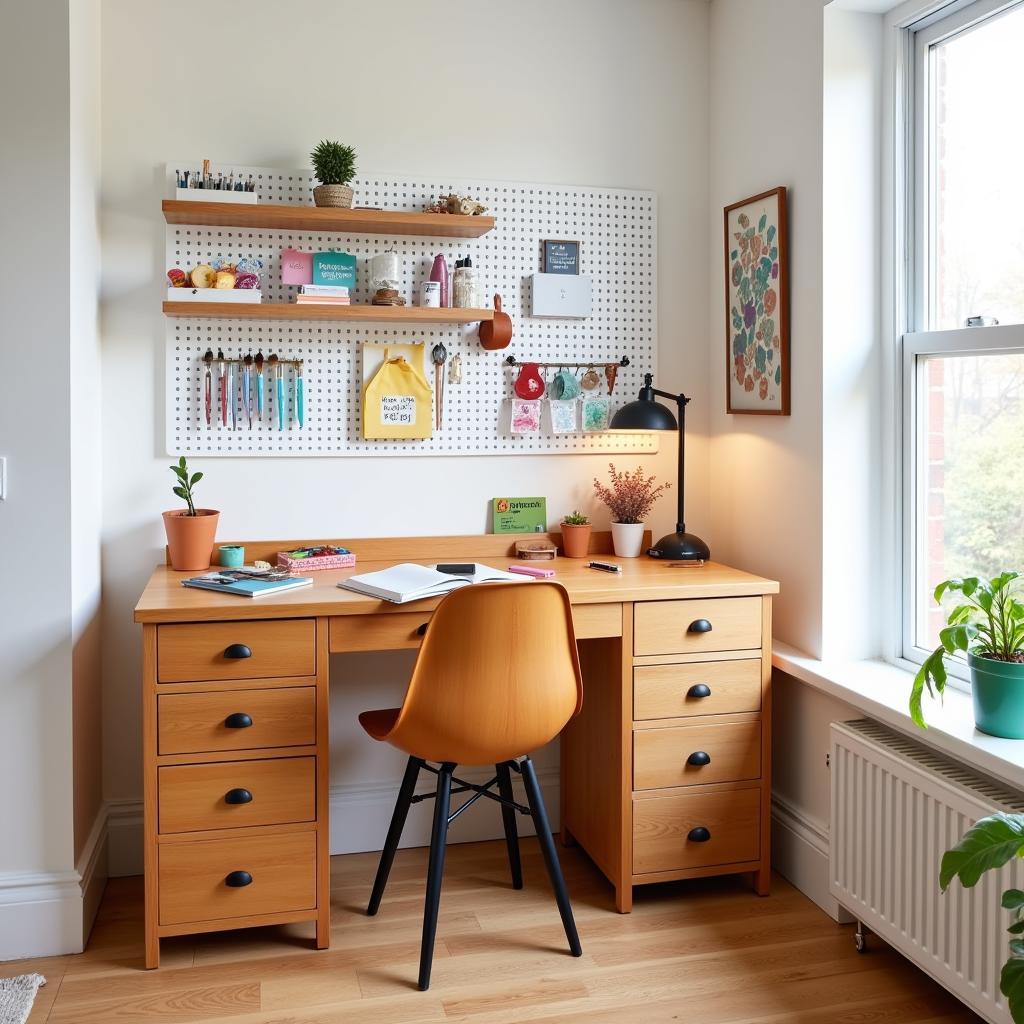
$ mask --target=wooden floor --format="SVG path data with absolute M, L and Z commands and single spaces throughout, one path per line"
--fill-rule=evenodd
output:
M 510 890 L 503 842 L 450 846 L 431 988 L 426 994 L 415 991 L 426 850 L 400 851 L 379 917 L 366 918 L 364 909 L 376 863 L 373 853 L 333 859 L 333 930 L 331 951 L 310 949 L 311 926 L 292 926 L 168 940 L 163 943 L 163 968 L 150 973 L 142 969 L 141 879 L 112 880 L 87 951 L 81 955 L 0 965 L 0 976 L 39 970 L 46 978 L 29 1024 L 133 1024 L 139 1022 L 229 1024 L 381 1024 L 462 1020 L 482 1024 L 522 1024 L 527 1021 L 654 1024 L 670 1021 L 776 1024 L 949 1024 L 981 1020 L 876 939 L 865 956 L 855 954 L 851 926 L 840 927 L 779 877 L 769 898 L 756 898 L 737 878 L 665 885 L 638 890 L 633 915 L 614 914 L 610 889 L 578 849 L 560 851 L 585 952 L 581 959 L 570 958 L 534 839 L 523 840 L 525 890 Z

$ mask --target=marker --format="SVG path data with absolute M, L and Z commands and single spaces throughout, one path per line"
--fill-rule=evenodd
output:
M 555 575 L 554 570 L 541 568 L 537 568 L 520 565 L 511 565 L 507 568 L 509 572 L 537 578 L 549 578 Z
M 588 567 L 594 569 L 612 573 L 622 573 L 622 567 L 618 564 L 596 561 L 592 561 L 588 563 Z

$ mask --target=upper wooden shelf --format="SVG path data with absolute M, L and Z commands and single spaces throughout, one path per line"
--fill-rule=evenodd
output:
M 445 237 L 476 238 L 490 231 L 494 225 L 494 217 L 409 212 L 318 207 L 305 205 L 259 204 L 254 205 L 165 199 L 161 204 L 166 223 L 205 226 L 229 226 L 273 230 L 293 230 L 345 234 L 366 233 Z
M 494 310 L 481 308 L 438 308 L 411 306 L 395 306 L 280 303 L 184 302 L 164 301 L 163 308 L 164 315 L 176 317 L 259 320 L 304 320 L 333 321 L 348 320 L 370 322 L 436 324 L 465 324 L 494 319 Z

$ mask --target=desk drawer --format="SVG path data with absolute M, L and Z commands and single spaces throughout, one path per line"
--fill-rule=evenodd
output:
M 577 640 L 610 637 L 620 637 L 622 633 L 622 606 L 618 604 L 573 605 L 572 610 L 574 633 Z
M 282 619 L 164 625 L 159 627 L 157 645 L 158 679 L 160 683 L 300 676 L 314 675 L 316 671 L 315 619 Z
M 216 752 L 313 744 L 316 740 L 316 689 L 311 686 L 274 689 L 236 689 L 218 692 L 165 694 L 158 696 L 158 753 L 162 755 L 183 753 Z
M 166 925 L 310 910 L 316 907 L 316 835 L 312 832 L 233 839 L 163 844 L 159 848 L 159 916 L 161 925 Z M 235 872 L 244 872 L 252 878 L 249 884 L 233 887 L 226 880 Z M 231 880 L 244 881 L 244 877 Z
M 634 720 L 647 720 L 758 711 L 761 705 L 761 659 L 744 659 L 733 661 L 700 662 L 665 665 L 638 666 L 634 668 Z
M 738 598 L 694 599 L 635 603 L 634 651 L 637 656 L 695 653 L 736 650 L 753 650 L 761 647 L 761 626 L 762 600 L 759 596 Z
M 430 621 L 431 611 L 383 613 L 369 615 L 334 616 L 330 619 L 329 632 L 329 648 L 332 653 L 362 651 L 388 650 L 419 647 L 422 641 L 419 629 Z
M 634 732 L 634 790 L 641 790 L 755 779 L 760 776 L 761 750 L 761 725 L 757 721 L 737 724 L 699 725 L 657 729 L 639 729 Z
M 315 757 L 306 757 L 168 766 L 158 768 L 159 832 L 167 834 L 228 828 L 314 821 L 316 814 Z
M 635 799 L 633 803 L 633 870 L 635 874 L 703 867 L 758 860 L 760 852 L 760 789 L 752 788 L 724 792 Z

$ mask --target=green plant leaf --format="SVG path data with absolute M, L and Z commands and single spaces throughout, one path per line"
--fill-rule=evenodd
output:
M 940 646 L 927 657 L 915 676 L 909 700 L 909 708 L 912 719 L 921 729 L 927 728 L 923 715 L 922 702 L 925 688 L 933 698 L 936 692 L 942 693 L 947 679 L 943 658 L 946 649 Z
M 185 456 L 181 456 L 178 464 L 181 469 L 186 469 L 186 460 Z
M 184 488 L 176 485 L 173 489 L 173 493 L 187 502 L 188 500 L 188 495 Z
M 1009 947 L 1012 955 L 1017 957 L 1024 956 L 1024 940 L 1016 939 L 1012 939 L 1009 943 Z
M 203 478 L 203 472 L 197 472 L 192 475 L 191 479 L 189 482 L 189 486 L 193 486 Z
M 1004 892 L 1001 900 L 1001 904 L 1004 909 L 1011 910 L 1015 910 L 1024 906 L 1024 891 L 1017 889 L 1009 889 Z
M 975 610 L 974 606 L 967 604 L 957 606 L 951 610 L 947 616 L 947 622 L 950 626 L 969 622 Z
M 972 826 L 955 846 L 944 854 L 941 861 L 939 881 L 941 889 L 946 890 L 954 878 L 958 878 L 965 888 L 973 887 L 986 871 L 1000 867 L 1015 857 L 1024 854 L 1024 815 L 1013 815 L 998 813 L 981 819 Z
M 1006 997 L 1011 1016 L 1016 1023 L 1024 1020 L 1024 960 L 1011 958 L 1003 966 L 1000 979 L 1000 991 Z

